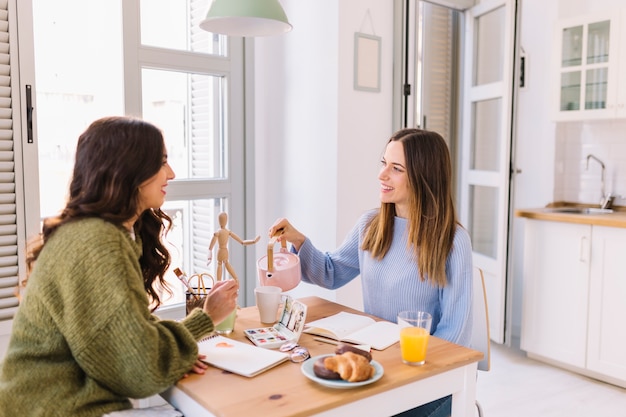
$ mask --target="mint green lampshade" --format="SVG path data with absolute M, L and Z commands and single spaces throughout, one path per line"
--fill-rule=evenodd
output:
M 243 36 L 248 37 L 273 35 L 287 32 L 293 29 L 283 9 L 278 0 L 214 0 L 207 14 L 206 19 L 199 24 L 200 28 L 209 32 L 233 36 Z

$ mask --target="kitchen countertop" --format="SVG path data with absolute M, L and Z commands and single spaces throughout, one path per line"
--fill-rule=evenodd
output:
M 517 209 L 514 216 L 532 219 L 554 221 L 601 226 L 616 227 L 626 228 L 626 207 L 617 206 L 612 213 L 577 213 L 559 212 L 558 208 L 589 208 L 593 206 L 571 203 L 552 203 L 545 207 L 541 208 Z

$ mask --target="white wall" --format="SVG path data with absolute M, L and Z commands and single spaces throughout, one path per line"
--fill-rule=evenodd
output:
M 554 201 L 574 201 L 591 204 L 599 204 L 602 194 L 602 170 L 600 164 L 592 159 L 587 166 L 587 155 L 592 154 L 605 163 L 605 192 L 610 192 L 619 197 L 613 202 L 617 205 L 626 205 L 626 128 L 626 120 L 613 120 L 611 121 L 581 122 L 559 123 L 556 130 L 555 181 Z
M 362 212 L 378 205 L 378 183 L 376 178 L 384 145 L 392 133 L 392 69 L 393 1 L 383 0 L 281 0 L 294 30 L 284 35 L 255 39 L 255 99 L 256 225 L 266 242 L 266 231 L 277 217 L 286 217 L 322 250 L 333 250 L 341 243 Z M 381 92 L 376 93 L 353 90 L 354 32 L 373 34 L 382 37 Z M 355 282 L 335 293 L 305 283 L 290 292 L 295 296 L 317 295 L 359 308 L 362 304 L 359 282 Z M 256 245 L 257 259 L 265 254 L 266 245 Z
M 626 172 L 626 144 L 623 133 L 626 128 L 626 121 L 568 122 L 553 123 L 549 107 L 557 86 L 552 85 L 551 67 L 552 63 L 554 27 L 559 19 L 606 11 L 626 6 L 624 0 L 521 0 L 521 17 L 520 44 L 527 55 L 527 88 L 520 90 L 518 99 L 515 156 L 516 167 L 522 171 L 515 179 L 513 204 L 514 208 L 527 208 L 542 207 L 553 201 L 565 201 L 598 204 L 600 176 L 596 164 L 586 171 L 583 160 L 589 152 L 604 160 L 607 167 L 607 183 L 616 192 L 626 194 L 626 182 L 618 180 L 619 174 Z M 523 273 L 523 220 L 515 218 L 513 225 L 513 251 L 511 284 L 513 285 L 513 334 L 519 337 Z M 615 204 L 626 205 L 624 200 L 617 200 Z
M 548 46 L 556 16 L 558 3 L 554 1 L 547 2 L 539 0 L 522 0 L 520 10 L 521 15 L 520 46 L 527 54 L 526 79 L 526 87 L 519 92 L 517 104 L 516 139 L 514 160 L 516 168 L 521 170 L 520 174 L 516 175 L 513 186 L 513 208 L 545 206 L 553 200 L 555 139 L 554 141 L 555 124 L 549 118 L 550 93 L 554 87 L 550 85 L 550 79 L 548 70 L 552 51 Z M 512 230 L 513 234 L 511 274 L 508 285 L 513 285 L 513 303 L 512 308 L 513 334 L 519 337 L 521 321 L 521 306 L 523 267 L 522 263 L 523 251 L 523 219 L 514 218 Z
M 321 249 L 330 251 L 339 245 L 362 211 L 378 205 L 378 187 L 376 179 L 379 157 L 392 129 L 392 68 L 393 2 L 386 0 L 281 0 L 294 27 L 292 32 L 275 37 L 256 39 L 256 155 L 257 202 L 256 223 L 262 236 L 277 217 L 287 217 Z M 595 172 L 583 172 L 580 164 L 572 163 L 577 157 L 564 157 L 560 155 L 581 155 L 591 149 L 607 163 L 610 179 L 626 170 L 624 145 L 622 138 L 626 122 L 554 123 L 548 107 L 554 87 L 551 83 L 550 71 L 554 25 L 557 19 L 622 7 L 623 0 L 520 0 L 521 23 L 520 42 L 528 57 L 527 87 L 519 92 L 517 114 L 515 154 L 516 167 L 523 171 L 515 177 L 513 208 L 540 207 L 559 199 L 578 199 L 579 191 L 567 191 L 560 185 L 565 177 L 593 184 Z M 382 88 L 380 93 L 370 93 L 353 90 L 353 38 L 355 30 L 382 36 Z M 509 282 L 512 287 L 513 334 L 519 336 L 522 276 L 523 220 L 515 218 L 513 222 L 512 271 Z M 318 295 L 355 306 L 361 303 L 359 285 L 351 286 L 335 293 L 304 284 L 293 290 L 295 296 Z M 259 257 L 264 255 L 265 245 L 256 245 Z M 614 189 L 618 193 L 626 194 L 626 190 Z M 372 23 L 366 15 L 369 9 Z
M 392 120 L 393 96 L 392 88 L 393 56 L 393 2 L 386 0 L 341 0 L 340 5 L 340 28 L 339 111 L 338 140 L 337 193 L 338 209 L 335 244 L 339 245 L 362 212 L 368 209 L 379 206 L 379 182 L 377 177 L 385 144 L 393 132 Z M 354 32 L 372 34 L 381 37 L 381 91 L 377 93 L 353 90 L 354 62 Z M 340 302 L 362 308 L 360 278 L 339 291 L 337 297 Z

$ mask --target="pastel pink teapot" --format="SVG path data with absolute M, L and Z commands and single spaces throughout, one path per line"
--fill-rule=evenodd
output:
M 280 233 L 278 233 L 271 238 L 268 244 L 267 255 L 260 258 L 257 262 L 258 276 L 261 286 L 278 286 L 284 291 L 290 290 L 296 287 L 301 281 L 301 274 L 300 261 L 298 256 L 288 251 L 286 245 L 286 241 L 282 239 L 281 243 L 280 252 L 274 253 L 274 246 Z

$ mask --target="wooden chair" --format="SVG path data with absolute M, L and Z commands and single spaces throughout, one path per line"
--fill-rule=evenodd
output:
M 473 277 L 473 326 L 470 347 L 475 350 L 483 352 L 484 358 L 478 364 L 478 370 L 483 371 L 490 371 L 490 344 L 489 321 L 486 292 L 485 288 L 484 275 L 482 269 L 475 267 Z M 477 399 L 476 404 L 479 417 L 483 417 L 483 410 Z

